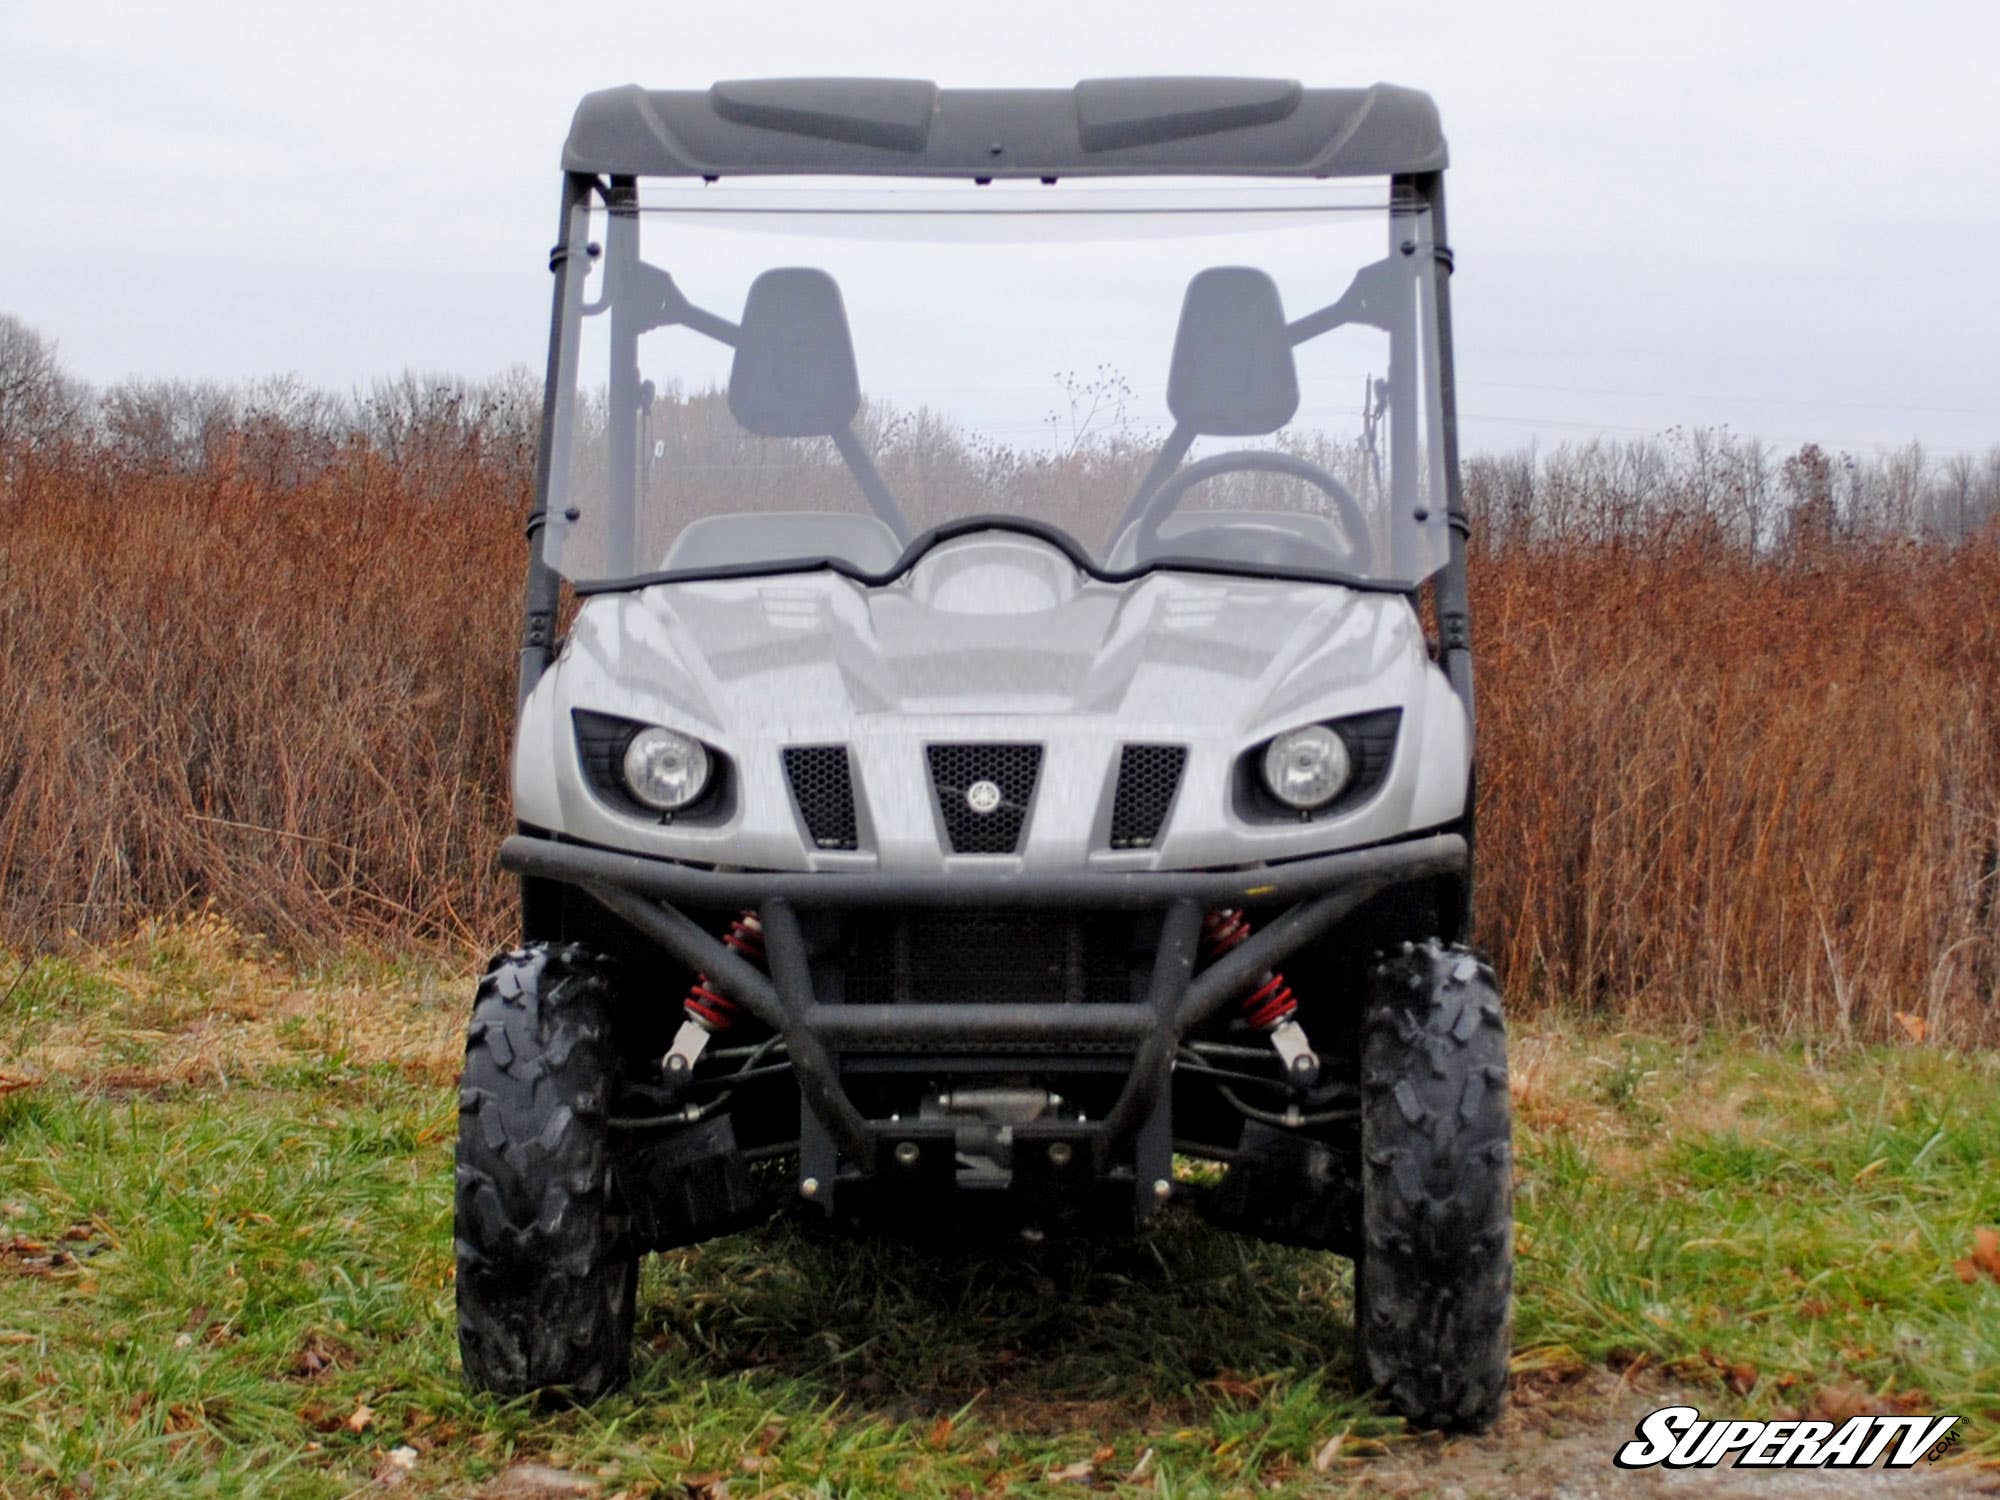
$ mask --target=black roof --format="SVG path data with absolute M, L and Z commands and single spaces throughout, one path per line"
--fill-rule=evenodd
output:
M 944 89 L 926 81 L 828 78 L 721 82 L 706 90 L 646 90 L 634 85 L 591 93 L 579 103 L 565 148 L 564 167 L 570 171 L 633 176 L 691 176 L 851 174 L 997 178 L 1135 174 L 1354 177 L 1432 171 L 1446 166 L 1446 146 L 1433 100 L 1419 91 L 1383 84 L 1351 89 L 1306 88 L 1287 80 L 1204 78 L 1099 79 L 1064 89 Z

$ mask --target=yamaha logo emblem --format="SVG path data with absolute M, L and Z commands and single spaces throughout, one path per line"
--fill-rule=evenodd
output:
M 972 813 L 979 815 L 987 815 L 998 809 L 1003 799 L 1000 787 L 992 780 L 980 780 L 971 784 L 965 791 L 965 802 Z

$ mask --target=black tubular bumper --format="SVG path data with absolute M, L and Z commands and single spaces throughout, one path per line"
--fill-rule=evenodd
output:
M 908 1135 L 908 1126 L 864 1119 L 843 1090 L 833 1053 L 874 1043 L 930 1044 L 961 1049 L 1016 1042 L 1090 1042 L 1128 1045 L 1135 1052 L 1131 1072 L 1110 1114 L 1084 1131 L 1098 1165 L 1160 1109 L 1180 1039 L 1261 975 L 1384 889 L 1426 878 L 1464 873 L 1469 852 L 1460 834 L 1441 833 L 1240 871 L 937 875 L 723 872 L 519 833 L 503 842 L 501 864 L 515 874 L 577 885 L 643 935 L 697 971 L 784 1038 L 803 1101 L 820 1127 L 856 1167 L 868 1172 L 892 1137 Z M 1162 910 L 1162 929 L 1145 1001 L 1120 1004 L 821 1004 L 816 998 L 798 911 L 917 906 L 955 908 Z M 1210 908 L 1287 907 L 1221 959 L 1195 973 L 1201 918 Z M 755 967 L 678 909 L 682 906 L 758 910 L 770 972 Z

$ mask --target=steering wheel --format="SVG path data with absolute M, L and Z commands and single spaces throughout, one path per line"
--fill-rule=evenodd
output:
M 1356 497 L 1332 473 L 1305 459 L 1279 450 L 1231 450 L 1182 467 L 1152 491 L 1138 520 L 1134 555 L 1143 558 L 1159 551 L 1159 528 L 1190 489 L 1226 473 L 1256 472 L 1280 474 L 1306 481 L 1333 500 L 1348 547 L 1344 556 L 1301 539 L 1287 543 L 1292 549 L 1324 553 L 1340 571 L 1366 572 L 1370 548 L 1366 515 Z M 1176 539 L 1183 542 L 1213 537 L 1232 528 L 1212 527 Z M 1281 565 L 1281 559 L 1272 558 L 1273 565 Z

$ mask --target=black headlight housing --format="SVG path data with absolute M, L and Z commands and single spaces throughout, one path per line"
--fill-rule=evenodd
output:
M 1302 810 L 1286 805 L 1271 793 L 1261 771 L 1265 754 L 1278 735 L 1261 740 L 1238 757 L 1232 781 L 1232 801 L 1237 815 L 1250 822 L 1298 823 L 1324 818 L 1359 805 L 1377 792 L 1386 780 L 1394 757 L 1403 711 L 1401 706 L 1319 722 L 1340 736 L 1353 766 L 1348 782 L 1330 802 L 1316 809 Z M 1288 733 L 1307 725 L 1296 725 Z
M 634 796 L 625 780 L 623 762 L 634 737 L 643 730 L 660 726 L 588 710 L 574 709 L 572 719 L 584 778 L 598 798 L 619 813 L 656 822 L 709 826 L 726 820 L 734 810 L 736 777 L 730 759 L 705 741 L 699 741 L 712 766 L 707 784 L 699 796 L 686 806 L 668 812 L 649 806 Z

